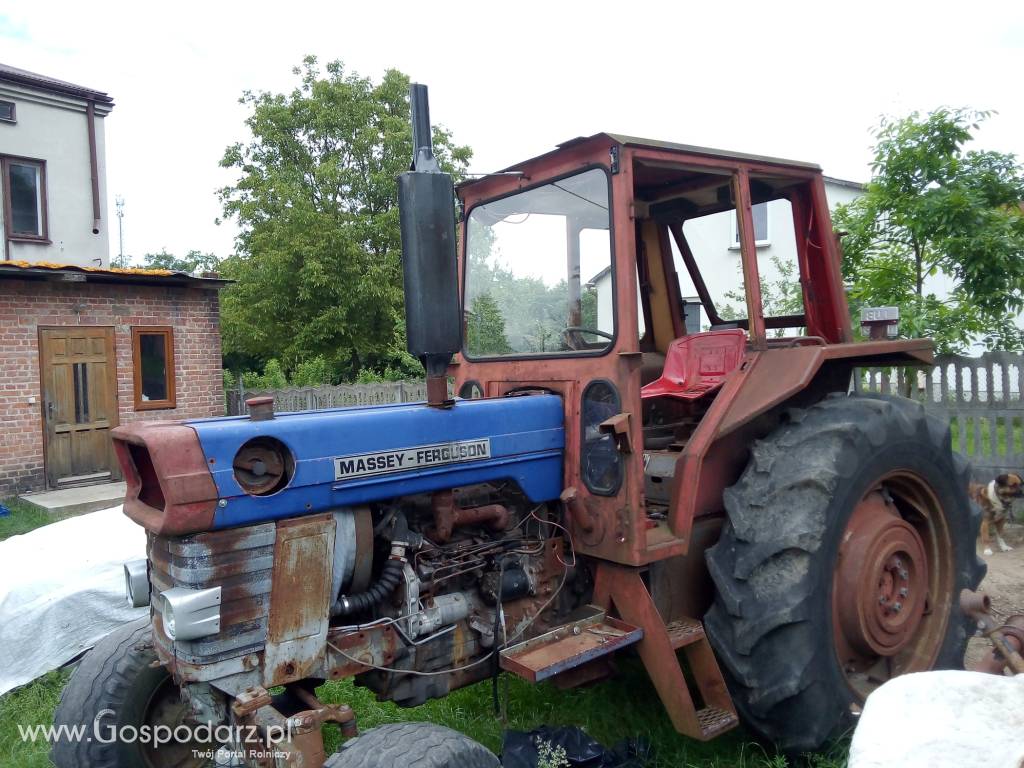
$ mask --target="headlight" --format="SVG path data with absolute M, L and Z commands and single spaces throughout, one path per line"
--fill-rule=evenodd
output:
M 124 568 L 126 595 L 128 602 L 134 607 L 143 607 L 150 604 L 150 587 L 148 575 L 148 562 L 144 559 L 124 563 Z
M 165 632 L 173 640 L 190 640 L 217 634 L 220 630 L 221 587 L 217 587 L 201 590 L 192 590 L 178 587 L 161 592 L 163 624 Z

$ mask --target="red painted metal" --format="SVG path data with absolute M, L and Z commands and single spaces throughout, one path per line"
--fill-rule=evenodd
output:
M 727 375 L 739 365 L 746 343 L 746 335 L 742 329 L 729 329 L 690 335 L 675 340 L 669 347 L 662 376 L 641 389 L 641 398 L 645 399 L 663 396 L 686 400 L 697 399 L 721 387 Z
M 112 430 L 113 445 L 126 481 L 125 514 L 148 530 L 159 535 L 178 535 L 209 530 L 212 526 L 218 495 L 196 432 L 190 427 L 172 421 L 150 422 L 143 421 L 120 426 Z
M 916 634 L 924 612 L 928 589 L 928 563 L 922 540 L 916 530 L 900 516 L 895 507 L 887 501 L 881 492 L 876 491 L 867 495 L 857 506 L 848 524 L 840 548 L 834 580 L 834 597 L 838 651 L 842 660 L 852 652 L 880 656 L 892 656 L 904 648 Z
M 737 217 L 741 248 L 741 258 L 743 271 L 750 339 L 752 345 L 756 350 L 766 347 L 766 334 L 762 300 L 750 196 L 748 168 L 741 165 L 733 179 L 734 195 L 737 205 Z
M 594 603 L 610 610 L 615 610 L 624 621 L 643 630 L 643 637 L 637 646 L 640 657 L 676 730 L 694 738 L 706 740 L 734 727 L 739 721 L 716 660 L 703 632 L 691 624 L 679 625 L 671 635 L 664 619 L 659 613 L 638 569 L 599 562 L 596 569 L 594 592 Z M 704 709 L 698 711 L 676 654 L 679 646 L 685 650 L 691 671 L 705 705 Z

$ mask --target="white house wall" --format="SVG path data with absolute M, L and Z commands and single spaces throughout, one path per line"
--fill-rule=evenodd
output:
M 0 99 L 16 103 L 16 124 L 0 123 L 0 154 L 43 160 L 46 164 L 46 199 L 49 244 L 11 241 L 9 259 L 33 262 L 47 262 L 99 267 L 108 267 L 110 221 L 106 207 L 104 114 L 109 111 L 106 105 L 96 104 L 95 126 L 99 180 L 99 195 L 101 216 L 98 234 L 93 234 L 93 208 L 87 119 L 85 101 L 46 94 L 0 82 Z M 4 224 L 0 205 L 0 228 Z
M 684 232 L 709 292 L 718 309 L 728 302 L 743 316 L 747 316 L 744 301 L 726 298 L 728 291 L 743 294 L 739 247 L 734 244 L 735 212 L 728 211 L 691 220 L 684 225 Z M 768 240 L 757 248 L 759 269 L 762 285 L 778 282 L 781 276 L 772 257 L 777 257 L 781 262 L 796 265 L 796 246 L 792 210 L 788 201 L 779 200 L 768 203 Z M 598 321 L 600 328 L 611 328 L 612 297 L 610 275 L 604 275 L 594 282 L 598 295 Z M 839 203 L 849 203 L 861 193 L 854 185 L 832 183 L 826 179 L 826 196 L 831 210 Z M 697 301 L 697 292 L 690 279 L 674 241 L 672 248 L 683 298 Z M 700 323 L 702 329 L 709 327 L 709 321 L 702 307 Z

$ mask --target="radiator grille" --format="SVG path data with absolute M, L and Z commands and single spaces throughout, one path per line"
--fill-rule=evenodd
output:
M 190 641 L 171 641 L 163 631 L 161 622 L 155 623 L 154 640 L 170 653 L 190 664 L 209 664 L 262 650 L 266 639 L 272 577 L 276 528 L 273 522 L 249 527 L 177 537 L 149 536 L 148 548 L 154 607 L 157 612 L 161 607 L 158 593 L 175 586 L 198 590 L 218 586 L 222 588 L 221 631 L 216 635 Z

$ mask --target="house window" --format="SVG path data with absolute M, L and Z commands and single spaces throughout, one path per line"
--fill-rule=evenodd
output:
M 0 122 L 5 122 L 16 123 L 16 110 L 14 102 L 0 100 Z
M 46 190 L 45 162 L 41 161 L 9 157 L 2 157 L 0 161 L 0 169 L 3 177 L 2 182 L 5 219 L 8 238 L 15 240 L 28 240 L 47 241 Z
M 134 405 L 136 410 L 167 409 L 176 408 L 173 341 L 173 329 L 169 327 L 132 327 L 134 367 Z
M 751 206 L 751 210 L 754 227 L 755 243 L 758 246 L 766 246 L 770 244 L 768 222 L 768 203 L 759 203 Z M 732 228 L 733 234 L 732 248 L 740 248 L 739 220 L 734 211 L 733 213 L 733 224 Z

